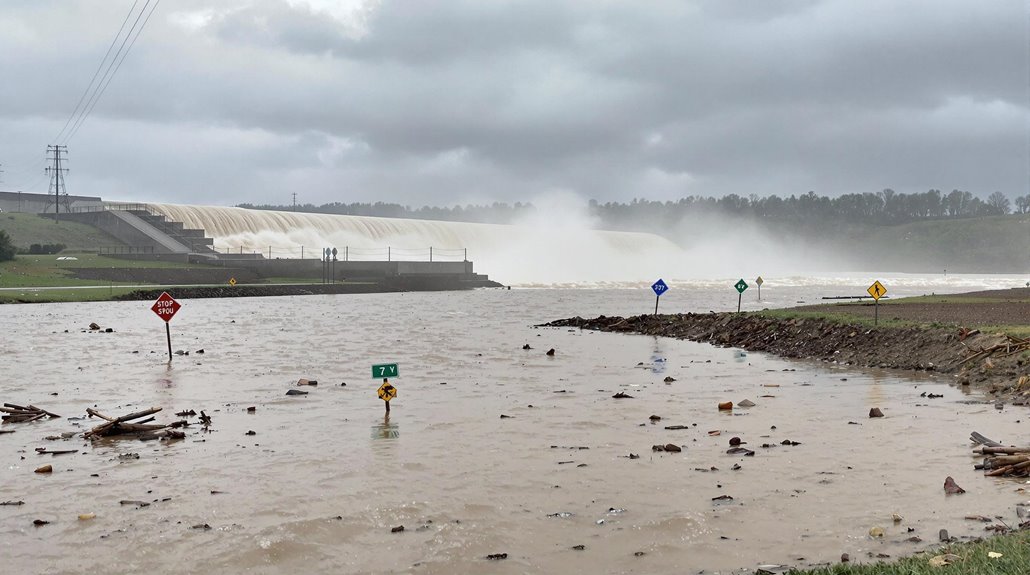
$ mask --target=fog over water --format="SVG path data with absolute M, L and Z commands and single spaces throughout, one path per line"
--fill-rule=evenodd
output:
M 228 207 L 161 204 L 148 204 L 155 210 L 189 227 L 203 228 L 219 251 L 244 251 L 289 258 L 305 257 L 316 258 L 324 246 L 336 247 L 353 259 L 387 259 L 387 247 L 393 259 L 429 259 L 429 247 L 433 247 L 435 260 L 462 259 L 465 255 L 476 264 L 476 270 L 504 284 L 517 286 L 598 285 L 634 285 L 661 277 L 672 280 L 743 277 L 759 274 L 778 277 L 850 270 L 854 267 L 838 255 L 823 249 L 818 243 L 774 236 L 743 224 L 714 217 L 683 224 L 672 230 L 655 229 L 653 233 L 601 231 L 583 208 L 583 203 L 572 195 L 556 194 L 534 199 L 539 209 L 512 225 L 486 224 L 256 210 Z

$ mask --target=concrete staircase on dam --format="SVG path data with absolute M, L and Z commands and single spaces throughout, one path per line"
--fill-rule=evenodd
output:
M 182 222 L 169 221 L 164 215 L 154 213 L 142 205 L 105 204 L 101 206 L 92 206 L 60 214 L 60 219 L 82 222 L 100 229 L 122 242 L 125 246 L 111 246 L 100 249 L 106 255 L 172 257 L 176 259 L 214 259 L 219 256 L 213 248 L 214 239 L 206 237 L 204 229 L 186 229 Z M 54 218 L 53 214 L 45 215 Z

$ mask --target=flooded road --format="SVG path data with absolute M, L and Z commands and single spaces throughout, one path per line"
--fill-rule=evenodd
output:
M 25 501 L 23 506 L 0 506 L 0 556 L 13 573 L 135 572 L 362 573 L 605 573 L 734 572 L 767 563 L 799 565 L 837 561 L 843 551 L 859 562 L 914 552 L 936 543 L 941 527 L 958 537 L 984 535 L 983 524 L 962 519 L 967 515 L 1002 515 L 1013 524 L 1020 483 L 974 472 L 968 436 L 973 429 L 1000 441 L 1016 441 L 1029 414 L 1013 407 L 1001 411 L 930 376 L 853 370 L 653 337 L 536 328 L 532 325 L 574 315 L 647 313 L 655 301 L 639 290 L 487 290 L 481 291 L 185 301 L 172 323 L 172 347 L 192 352 L 168 364 L 162 323 L 143 302 L 1 306 L 0 401 L 41 406 L 65 418 L 3 427 L 17 432 L 0 436 L 0 501 Z M 45 441 L 43 437 L 91 428 L 97 420 L 77 419 L 91 406 L 111 416 L 161 405 L 160 422 L 182 409 L 204 410 L 214 418 L 209 433 L 191 425 L 184 441 Z M 695 295 L 663 298 L 661 311 L 728 309 L 737 299 L 701 289 Z M 370 371 L 372 363 L 399 363 L 398 397 L 387 420 Z M 789 303 L 839 289 L 808 285 L 762 293 L 774 302 Z M 731 437 L 740 437 L 755 456 L 727 455 Z M 946 497 L 941 485 L 950 474 L 968 493 Z M 719 413 L 718 402 L 755 401 L 755 407 Z M 68 456 L 36 455 L 35 447 L 81 450 Z M 652 452 L 652 444 L 682 445 L 681 453 Z M 92 321 L 115 333 L 82 331 Z M 296 388 L 298 378 L 316 379 L 319 386 Z M 880 407 L 887 417 L 868 419 L 870 407 Z M 885 538 L 869 538 L 871 527 L 883 527 Z M 289 388 L 310 391 L 306 396 L 285 396 Z M 32 473 L 50 462 L 53 474 Z M 484 557 L 507 552 L 500 562 Z

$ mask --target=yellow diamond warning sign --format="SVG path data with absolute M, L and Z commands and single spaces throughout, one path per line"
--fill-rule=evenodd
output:
M 378 389 L 378 394 L 379 398 L 383 400 L 388 402 L 393 399 L 397 397 L 397 389 L 393 385 L 388 382 L 384 382 Z
M 887 289 L 877 280 L 866 290 L 875 300 L 879 299 L 887 293 Z

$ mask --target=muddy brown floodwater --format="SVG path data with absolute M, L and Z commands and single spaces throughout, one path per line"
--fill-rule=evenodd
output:
M 0 556 L 11 573 L 151 572 L 399 573 L 739 572 L 764 564 L 806 565 L 837 560 L 844 551 L 859 562 L 910 554 L 935 544 L 941 527 L 956 537 L 983 536 L 983 524 L 962 519 L 968 515 L 1001 515 L 1012 525 L 1015 504 L 1026 499 L 1015 480 L 986 478 L 974 470 L 968 435 L 973 429 L 1000 441 L 1017 440 L 1030 413 L 1009 407 L 1001 411 L 930 376 L 844 369 L 670 339 L 531 327 L 562 316 L 637 313 L 654 302 L 639 290 L 493 290 L 468 292 L 186 301 L 172 324 L 173 348 L 192 351 L 167 365 L 163 327 L 146 302 L 1 306 L 0 401 L 36 405 L 65 416 L 61 419 L 3 426 L 16 432 L 0 436 L 0 501 L 24 501 L 24 505 L 0 506 Z M 184 440 L 172 442 L 45 440 L 46 436 L 87 429 L 97 422 L 81 418 L 91 406 L 111 415 L 162 405 L 161 422 L 183 409 L 204 410 L 214 418 L 209 433 L 191 425 Z M 370 365 L 398 362 L 397 397 L 387 421 Z M 715 309 L 714 294 L 701 291 L 684 311 Z M 300 377 L 319 381 L 306 396 L 285 396 Z M 744 440 L 755 456 L 727 455 L 732 437 Z M 950 474 L 968 493 L 947 497 L 941 486 Z M 719 413 L 717 403 L 746 399 L 757 405 Z M 816 296 L 818 285 L 794 288 L 783 300 Z M 37 455 L 36 447 L 81 450 L 71 455 Z M 652 444 L 682 445 L 681 453 L 652 452 Z M 82 331 L 92 321 L 114 333 Z M 887 417 L 869 420 L 869 408 L 880 407 Z M 872 527 L 884 528 L 884 538 L 870 538 Z M 50 462 L 53 474 L 32 473 Z

